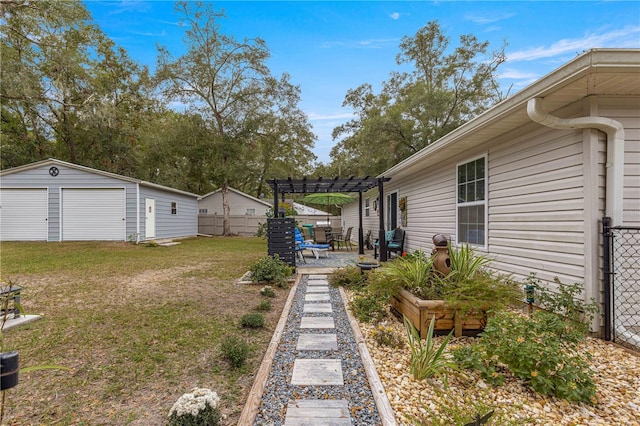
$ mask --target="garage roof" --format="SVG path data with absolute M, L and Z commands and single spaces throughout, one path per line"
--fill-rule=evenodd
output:
M 138 179 L 128 177 L 79 165 L 52 158 L 40 161 L 0 171 L 0 176 L 5 176 L 11 174 L 46 166 L 62 166 L 108 177 L 130 182 L 136 183 L 141 185 L 194 197 L 199 197 L 198 195 L 188 192 Z

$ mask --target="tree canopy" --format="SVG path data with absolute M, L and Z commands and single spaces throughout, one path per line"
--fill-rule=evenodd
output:
M 414 35 L 401 38 L 396 64 L 412 67 L 410 71 L 394 71 L 383 84 L 379 94 L 375 94 L 371 85 L 366 83 L 347 92 L 343 105 L 354 109 L 355 118 L 334 129 L 333 137 L 340 140 L 331 151 L 332 169 L 349 170 L 352 174 L 375 175 L 380 173 L 432 143 L 482 112 L 503 98 L 496 80 L 496 70 L 505 61 L 504 44 L 499 50 L 489 52 L 489 42 L 480 42 L 474 35 L 461 35 L 458 47 L 452 48 L 448 38 L 437 21 L 432 21 Z

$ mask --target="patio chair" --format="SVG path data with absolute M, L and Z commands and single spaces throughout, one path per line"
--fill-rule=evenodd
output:
M 328 256 L 328 250 L 331 246 L 328 244 L 316 244 L 305 241 L 299 229 L 295 227 L 295 240 L 296 246 L 295 250 L 297 255 L 306 263 L 302 252 L 307 249 L 311 251 L 318 260 L 320 253 L 324 252 L 327 258 Z
M 316 244 L 329 244 L 333 251 L 335 249 L 333 240 L 330 232 L 327 232 L 326 228 L 322 227 L 313 228 L 314 239 Z
M 302 235 L 305 241 L 309 241 L 313 242 L 313 237 L 311 233 L 311 229 L 307 227 L 302 227 L 301 231 L 302 233 Z
M 397 228 L 393 230 L 385 232 L 385 239 L 387 243 L 387 259 L 390 258 L 392 252 L 401 254 L 404 246 L 405 232 L 403 229 Z M 374 243 L 374 258 L 377 258 L 378 254 L 379 242 L 377 239 Z
M 337 238 L 334 238 L 334 240 L 337 244 L 339 250 L 341 246 L 343 243 L 345 247 L 349 250 L 351 249 L 351 235 L 353 227 L 349 227 L 347 230 L 346 234 L 342 236 L 342 235 Z

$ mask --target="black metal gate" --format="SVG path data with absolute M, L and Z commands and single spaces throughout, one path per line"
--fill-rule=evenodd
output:
M 612 228 L 610 218 L 604 217 L 603 221 L 604 294 L 605 298 L 605 338 L 635 349 L 640 351 L 640 227 L 616 226 Z

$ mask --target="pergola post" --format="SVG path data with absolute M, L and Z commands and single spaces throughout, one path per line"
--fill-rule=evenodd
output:
M 358 239 L 359 255 L 364 255 L 364 246 L 363 225 L 362 211 L 363 209 L 363 195 L 362 191 L 359 191 L 359 218 Z
M 275 218 L 279 217 L 278 194 L 279 196 L 278 189 L 278 183 L 274 179 L 273 183 L 274 203 L 273 202 L 274 216 Z
M 378 178 L 379 203 L 378 201 L 379 217 L 379 234 L 378 238 L 380 254 L 380 261 L 382 262 L 387 261 L 387 244 L 385 236 L 384 197 L 384 178 Z

